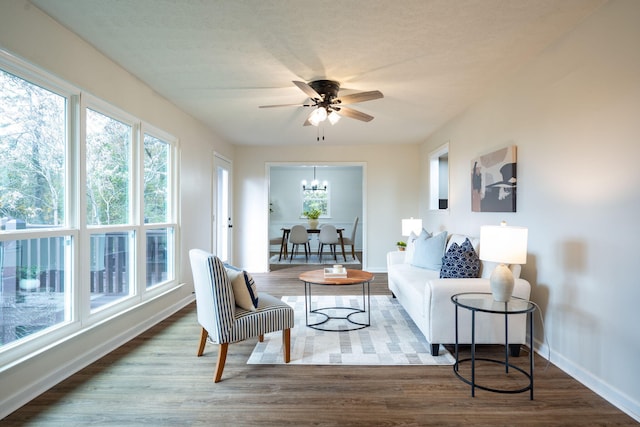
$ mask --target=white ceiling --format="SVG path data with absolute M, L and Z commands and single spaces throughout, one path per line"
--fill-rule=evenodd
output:
M 199 119 L 231 143 L 255 145 L 315 144 L 318 130 L 325 135 L 324 144 L 420 143 L 447 121 L 459 114 L 497 83 L 507 77 L 577 25 L 606 0 L 329 0 L 319 1 L 297 0 L 31 0 L 36 5 L 181 108 Z M 380 90 L 385 98 L 352 105 L 356 109 L 374 116 L 374 120 L 367 123 L 344 117 L 335 127 L 327 124 L 319 128 L 301 126 L 311 109 L 298 107 L 259 109 L 258 105 L 304 103 L 308 98 L 290 82 L 297 80 L 310 81 L 323 78 L 341 82 L 340 95 L 361 91 Z

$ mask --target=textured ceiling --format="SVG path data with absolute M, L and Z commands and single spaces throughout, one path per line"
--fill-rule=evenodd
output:
M 256 145 L 315 144 L 318 132 L 324 132 L 326 144 L 417 143 L 465 109 L 498 82 L 507 77 L 577 25 L 605 0 L 327 0 L 323 1 L 291 0 L 31 0 L 34 4 L 181 108 L 199 119 L 231 143 Z M 341 82 L 340 95 L 361 91 L 380 90 L 385 98 L 352 105 L 356 109 L 374 116 L 374 120 L 367 123 L 345 118 L 334 126 L 327 124 L 318 128 L 302 125 L 311 109 L 299 107 L 259 109 L 258 105 L 304 103 L 308 98 L 290 82 L 297 80 L 310 81 L 321 77 Z

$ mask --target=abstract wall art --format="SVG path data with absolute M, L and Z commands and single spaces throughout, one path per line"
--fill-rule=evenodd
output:
M 514 145 L 483 155 L 472 160 L 471 165 L 472 212 L 516 212 L 516 192 L 517 186 L 516 153 L 516 146 Z

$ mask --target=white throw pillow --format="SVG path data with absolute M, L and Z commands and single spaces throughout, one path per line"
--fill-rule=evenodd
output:
M 258 295 L 255 283 L 251 275 L 245 271 L 227 268 L 227 273 L 232 285 L 236 305 L 244 309 L 256 312 L 258 304 Z

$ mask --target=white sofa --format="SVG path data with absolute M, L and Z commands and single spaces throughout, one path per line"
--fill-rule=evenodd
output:
M 410 250 L 389 252 L 387 256 L 388 278 L 388 287 L 424 335 L 431 346 L 431 354 L 438 355 L 440 344 L 455 344 L 455 306 L 450 298 L 455 294 L 466 292 L 490 292 L 489 277 L 496 264 L 480 261 L 480 278 L 450 278 L 440 279 L 440 270 L 433 270 L 417 267 L 406 261 L 407 255 L 413 256 Z M 476 344 L 505 344 L 504 316 L 486 313 L 476 313 Z M 515 356 L 519 355 L 520 345 L 526 343 L 526 314 L 509 316 L 509 345 L 511 354 Z M 471 311 L 459 308 L 459 344 L 471 344 Z M 521 268 L 519 264 L 510 266 L 515 278 L 515 285 L 513 296 L 528 299 L 530 295 L 530 285 L 526 280 L 519 278 Z M 461 245 L 468 236 L 453 234 L 448 236 L 445 253 L 454 241 Z M 479 238 L 468 237 L 475 250 L 479 254 Z

